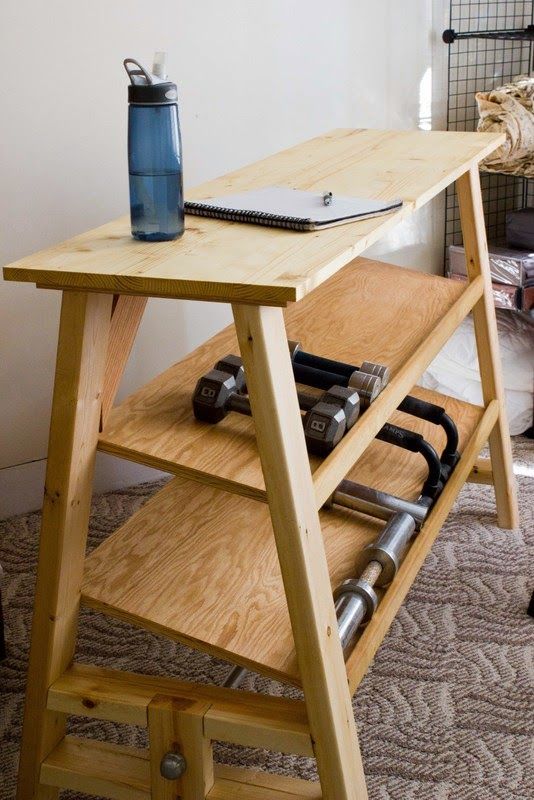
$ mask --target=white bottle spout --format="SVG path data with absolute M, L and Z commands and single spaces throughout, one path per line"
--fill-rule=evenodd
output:
M 166 59 L 167 55 L 166 52 L 161 51 L 157 51 L 154 56 L 152 74 L 164 82 L 167 78 L 166 67 Z

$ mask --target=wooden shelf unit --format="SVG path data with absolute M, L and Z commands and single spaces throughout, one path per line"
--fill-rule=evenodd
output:
M 204 800 L 308 798 L 318 800 L 367 800 L 351 699 L 488 438 L 492 462 L 481 463 L 474 479 L 494 483 L 500 525 L 513 528 L 517 517 L 477 164 L 504 140 L 501 135 L 410 131 L 390 132 L 340 130 L 315 139 L 198 188 L 191 198 L 275 184 L 314 190 L 327 185 L 336 193 L 404 199 L 400 212 L 307 235 L 199 218 L 188 219 L 184 239 L 149 246 L 131 239 L 127 220 L 121 219 L 6 267 L 4 277 L 62 290 L 63 296 L 23 740 L 17 800 L 55 800 L 61 787 L 127 800 Z M 422 433 L 440 451 L 445 441 L 442 430 L 395 410 L 408 392 L 443 405 L 459 425 L 461 458 L 345 664 L 338 634 L 331 589 L 353 573 L 356 554 L 375 537 L 384 523 L 343 508 L 320 509 L 343 477 L 415 500 L 427 469 L 422 458 L 374 439 L 387 419 Z M 73 663 L 80 603 L 303 688 L 304 703 Z M 307 457 L 286 338 L 299 339 L 307 350 L 354 363 L 370 359 L 391 366 L 392 381 L 326 460 Z M 234 324 L 112 409 L 114 399 L 148 296 L 232 302 Z M 396 224 L 456 180 L 469 272 L 468 286 L 358 257 Z M 173 479 L 89 556 L 85 556 L 93 466 L 97 449 L 170 472 Z M 469 311 L 473 311 L 485 402 L 481 408 L 414 387 L 423 371 Z M 233 414 L 214 427 L 193 420 L 190 397 L 197 378 L 228 352 L 242 353 L 253 419 Z M 316 756 L 320 784 L 213 766 L 212 739 Z M 149 749 L 144 751 L 65 736 L 67 718 L 71 713 L 148 727 Z M 181 779 L 168 781 L 160 773 L 161 756 L 178 748 L 188 765 Z

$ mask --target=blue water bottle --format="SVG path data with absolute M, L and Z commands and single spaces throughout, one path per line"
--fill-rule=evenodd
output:
M 129 112 L 128 127 L 128 146 L 131 225 L 133 238 L 145 241 L 161 241 L 177 239 L 184 232 L 184 211 L 182 177 L 181 142 L 178 114 L 176 85 L 166 79 L 163 53 L 156 53 L 152 74 L 134 59 L 128 58 L 123 63 L 131 81 L 128 87 Z

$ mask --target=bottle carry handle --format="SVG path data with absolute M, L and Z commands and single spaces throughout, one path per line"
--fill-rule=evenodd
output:
M 123 60 L 123 64 L 132 84 L 136 84 L 135 83 L 133 76 L 143 75 L 146 79 L 147 83 L 151 85 L 153 84 L 152 76 L 146 70 L 138 61 L 132 58 L 127 58 Z M 129 69 L 127 64 L 132 64 L 136 65 L 139 69 Z

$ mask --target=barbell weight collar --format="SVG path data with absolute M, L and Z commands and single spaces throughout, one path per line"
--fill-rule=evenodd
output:
M 356 595 L 363 599 L 365 606 L 365 612 L 362 622 L 368 622 L 374 613 L 378 604 L 378 598 L 371 584 L 364 580 L 351 578 L 344 581 L 337 587 L 334 593 L 334 599 L 337 607 L 340 600 L 346 595 Z
M 339 634 L 344 655 L 352 650 L 355 641 L 360 627 L 371 619 L 378 604 L 378 598 L 371 585 L 361 579 L 348 579 L 339 586 L 334 593 L 335 608 Z
M 355 594 L 345 593 L 339 597 L 335 604 L 336 615 L 339 635 L 343 652 L 346 654 L 352 649 L 358 634 L 360 627 L 363 623 L 367 613 L 367 605 L 365 600 L 360 594 Z
M 375 585 L 379 587 L 387 586 L 395 577 L 409 542 L 415 531 L 415 521 L 412 516 L 404 512 L 400 512 L 392 517 L 383 529 L 375 542 L 371 543 L 361 550 L 356 559 L 356 571 L 362 573 L 370 562 L 377 562 L 383 567 L 376 579 Z

